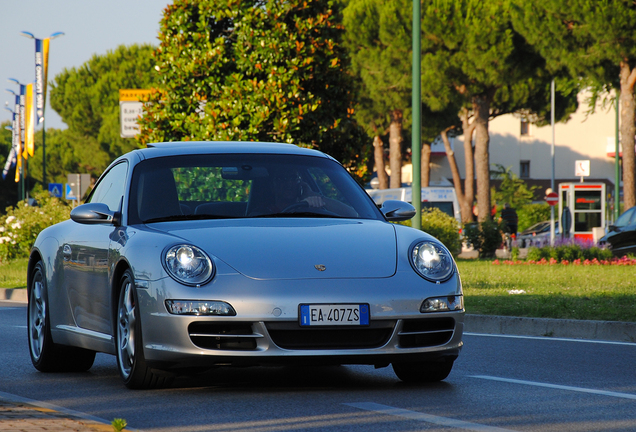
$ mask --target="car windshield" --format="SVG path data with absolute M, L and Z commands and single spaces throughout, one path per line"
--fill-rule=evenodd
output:
M 150 159 L 139 163 L 135 168 L 131 185 L 129 205 L 129 219 L 131 224 L 200 219 L 239 218 L 296 217 L 384 219 L 376 206 L 341 165 L 328 158 L 309 156 L 265 154 L 212 154 L 179 156 Z

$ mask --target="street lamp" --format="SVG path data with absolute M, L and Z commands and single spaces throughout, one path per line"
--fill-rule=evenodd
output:
M 21 35 L 35 40 L 36 48 L 35 58 L 36 66 L 36 109 L 38 121 L 42 123 L 42 140 L 43 158 L 42 162 L 43 172 L 43 186 L 46 190 L 46 150 L 44 114 L 46 99 L 46 87 L 48 63 L 48 42 L 53 39 L 65 34 L 62 32 L 56 32 L 51 34 L 48 38 L 42 39 L 38 39 L 31 32 L 22 31 Z

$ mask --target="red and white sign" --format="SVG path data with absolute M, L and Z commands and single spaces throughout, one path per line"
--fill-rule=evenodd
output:
M 578 160 L 576 161 L 575 162 L 575 176 L 580 177 L 586 177 L 590 176 L 590 160 Z
M 547 194 L 545 198 L 547 202 L 550 206 L 556 206 L 554 205 L 558 204 L 558 194 L 554 192 L 550 192 L 552 193 Z

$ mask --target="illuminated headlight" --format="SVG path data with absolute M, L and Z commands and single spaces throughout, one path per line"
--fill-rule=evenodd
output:
M 165 302 L 168 313 L 179 315 L 200 315 L 235 316 L 236 313 L 232 306 L 227 303 L 220 301 L 204 301 L 182 300 L 166 300 Z
M 165 267 L 171 277 L 181 283 L 192 286 L 202 285 L 210 280 L 214 274 L 214 265 L 208 256 L 200 249 L 194 246 L 181 244 L 173 246 L 166 251 L 165 256 Z
M 439 312 L 460 311 L 464 309 L 463 300 L 463 296 L 448 296 L 433 298 L 425 299 L 420 308 L 420 312 Z
M 453 261 L 447 249 L 436 243 L 429 241 L 424 241 L 416 244 L 411 253 L 411 261 L 413 266 L 418 273 L 425 278 L 434 281 L 442 281 L 450 277 L 454 269 Z

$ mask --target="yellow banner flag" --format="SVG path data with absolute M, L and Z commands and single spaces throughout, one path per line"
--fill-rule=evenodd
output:
M 22 145 L 21 140 L 20 133 L 18 133 L 16 143 L 17 141 L 17 150 L 16 155 L 17 161 L 15 173 L 15 181 L 16 183 L 20 182 L 21 173 L 22 169 Z
M 26 160 L 29 156 L 33 158 L 34 152 L 34 135 L 33 94 L 33 83 L 26 85 L 25 114 L 25 139 L 23 155 Z

